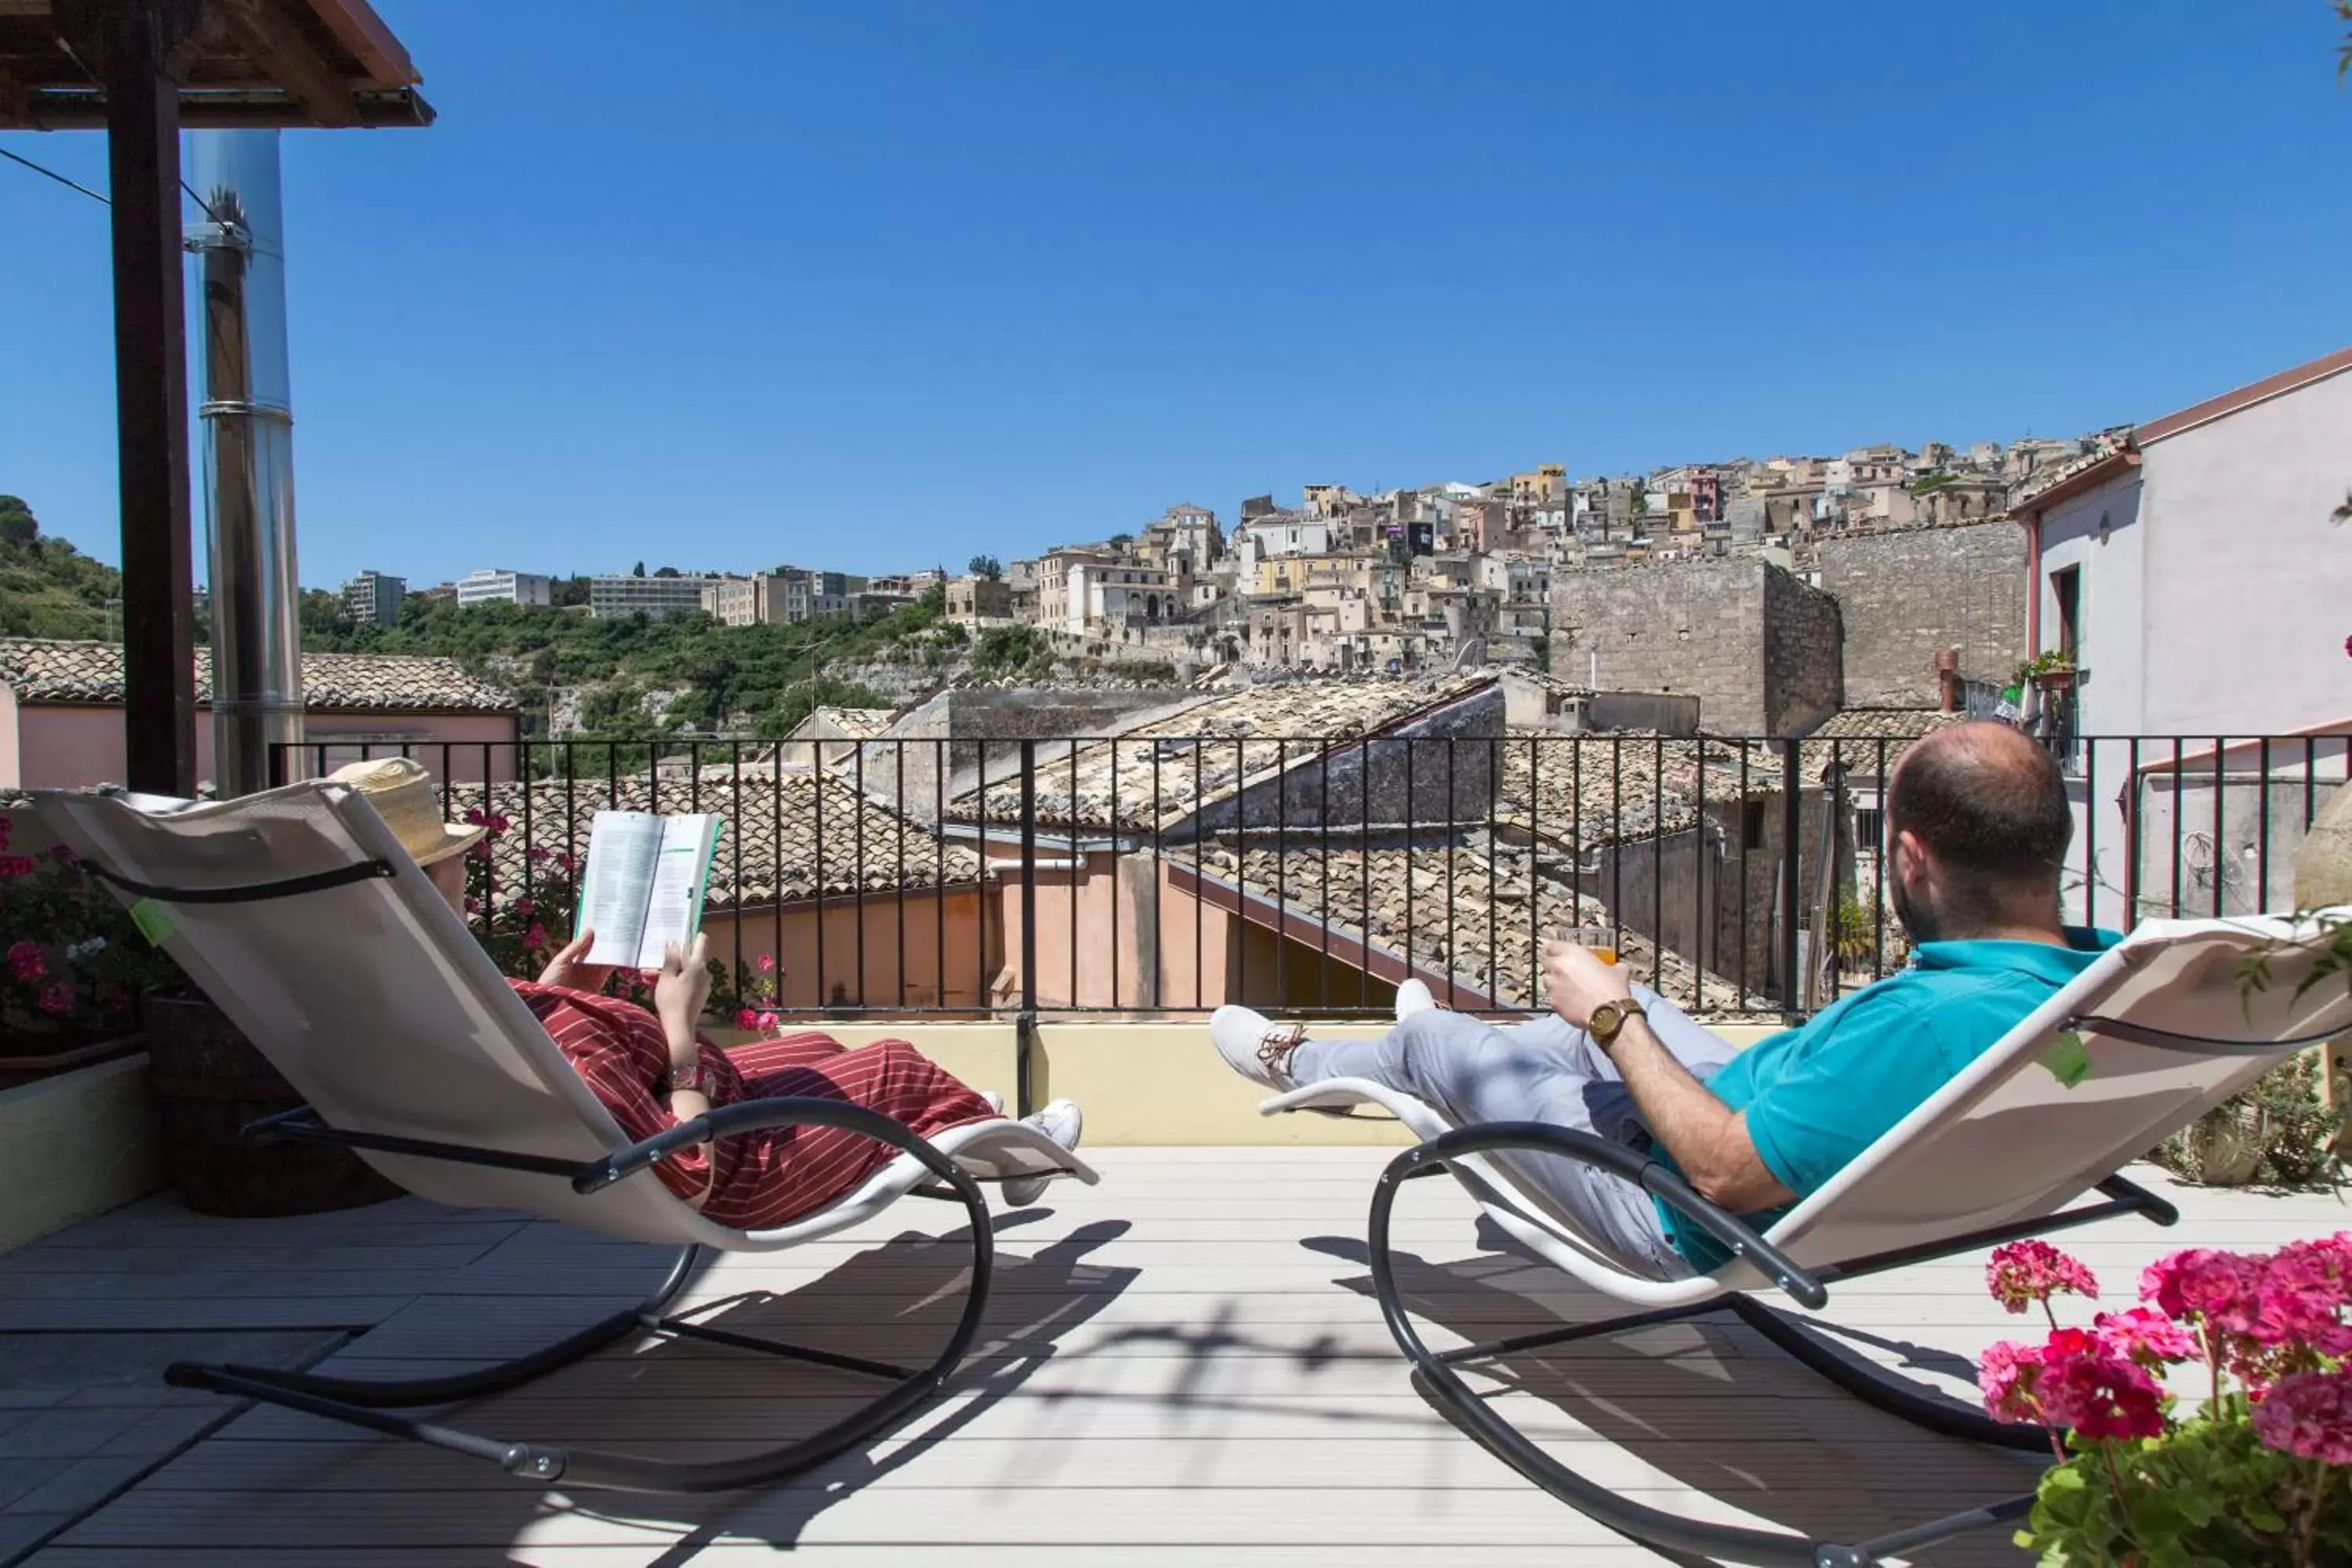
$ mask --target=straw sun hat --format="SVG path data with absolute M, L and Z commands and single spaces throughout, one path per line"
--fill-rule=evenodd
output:
M 335 771 L 326 782 L 345 785 L 365 797 L 419 866 L 428 866 L 470 848 L 487 831 L 483 826 L 445 822 L 430 773 L 413 759 L 395 757 L 353 763 Z

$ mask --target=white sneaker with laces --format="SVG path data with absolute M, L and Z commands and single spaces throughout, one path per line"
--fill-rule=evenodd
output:
M 1210 1021 L 1210 1034 L 1220 1054 L 1240 1075 L 1272 1089 L 1286 1091 L 1296 1087 L 1286 1069 L 1292 1053 L 1306 1039 L 1303 1025 L 1277 1025 L 1252 1008 L 1230 1005 L 1216 1009 Z
M 1435 1009 L 1437 1005 L 1428 985 L 1419 978 L 1409 978 L 1399 984 L 1396 993 L 1394 1011 L 1395 1019 L 1400 1023 L 1415 1014 Z
M 1056 1100 L 1024 1121 L 1067 1152 L 1077 1149 L 1083 1133 L 1083 1115 L 1077 1103 L 1068 1100 Z M 1055 1175 L 1023 1176 L 1002 1183 L 1002 1195 L 1009 1207 L 1025 1207 L 1036 1202 Z

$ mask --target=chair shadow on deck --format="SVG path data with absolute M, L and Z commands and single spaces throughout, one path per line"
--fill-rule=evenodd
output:
M 565 1540 L 594 1539 L 597 1521 L 612 1521 L 611 1542 L 643 1547 L 646 1564 L 684 1565 L 719 1538 L 751 1539 L 789 1549 L 820 1511 L 929 1454 L 1014 1391 L 1056 1353 L 1057 1342 L 1130 1286 L 1138 1270 L 1087 1264 L 1087 1257 L 1129 1228 L 1123 1220 L 1089 1223 L 1023 1256 L 999 1244 L 989 1302 L 971 1353 L 941 1393 L 854 1449 L 803 1475 L 755 1489 L 690 1496 L 539 1487 L 507 1477 L 491 1466 L 389 1440 L 320 1443 L 316 1462 L 277 1480 L 285 1491 L 419 1490 L 424 1509 L 463 1492 L 468 1540 L 507 1543 L 483 1550 L 480 1562 L 499 1563 L 551 1521 L 562 1521 Z M 690 1341 L 645 1337 L 603 1352 L 524 1388 L 441 1412 L 450 1424 L 509 1437 L 687 1460 L 717 1458 L 780 1447 L 840 1418 L 881 1391 L 872 1377 Z M 969 1226 L 947 1232 L 906 1230 L 858 1251 L 819 1278 L 782 1293 L 757 1289 L 700 1300 L 714 1274 L 723 1281 L 730 1257 L 709 1261 L 681 1297 L 683 1315 L 708 1328 L 788 1341 L 845 1355 L 921 1366 L 940 1352 L 962 1309 L 969 1276 Z M 1050 1209 L 992 1215 L 1000 1239 L 1051 1216 Z M 364 1337 L 350 1352 L 366 1356 Z
M 1930 1434 L 1856 1401 L 1789 1358 L 1727 1313 L 1497 1356 L 1463 1368 L 1474 1389 L 1546 1401 L 1599 1440 L 1540 1444 L 1564 1464 L 1624 1488 L 1685 1487 L 1780 1529 L 1812 1538 L 1853 1542 L 2032 1490 L 2042 1466 L 2027 1458 Z M 1420 1325 L 1473 1342 L 1622 1315 L 1626 1310 L 1482 1226 L 1483 1253 L 1444 1263 L 1394 1251 L 1395 1277 Z M 2027 1559 L 1998 1527 L 1917 1552 L 1906 1559 L 1941 1568 L 2015 1568 Z M 1973 1375 L 1973 1363 L 1948 1352 L 1859 1333 L 1840 1336 L 1893 1352 L 1904 1370 Z M 1370 1265 L 1367 1245 L 1352 1237 L 1308 1238 L 1307 1248 L 1361 1267 Z M 1641 1500 L 1665 1510 L 1721 1520 L 1722 1513 L 1653 1495 Z M 1369 1298 L 1374 1294 L 1370 1274 L 1339 1281 Z

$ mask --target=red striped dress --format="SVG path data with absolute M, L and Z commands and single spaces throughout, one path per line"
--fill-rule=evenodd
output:
M 902 1040 L 885 1040 L 854 1050 L 823 1033 L 806 1032 L 723 1048 L 704 1041 L 699 1051 L 713 1106 L 788 1095 L 839 1100 L 880 1111 L 923 1137 L 997 1114 L 983 1099 Z M 855 1131 L 803 1126 L 755 1131 L 674 1154 L 654 1169 L 671 1192 L 690 1202 L 709 1187 L 703 1215 L 728 1227 L 757 1231 L 787 1224 L 835 1203 L 896 1156 L 897 1151 Z M 649 1011 L 629 1002 L 570 989 L 515 980 L 514 988 L 630 1139 L 642 1141 L 677 1125 L 653 1088 L 668 1072 L 668 1051 L 662 1026 Z

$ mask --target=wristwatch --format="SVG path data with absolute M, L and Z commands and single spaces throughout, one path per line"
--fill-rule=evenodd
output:
M 666 1096 L 681 1090 L 701 1094 L 708 1098 L 715 1084 L 716 1074 L 704 1065 L 698 1055 L 695 1061 L 682 1069 L 674 1063 L 656 1085 L 657 1093 Z
M 1622 1002 L 1605 1002 L 1594 1008 L 1589 1020 L 1588 1031 L 1593 1041 L 1604 1053 L 1611 1049 L 1629 1017 L 1642 1017 L 1646 1021 L 1645 1007 L 1638 1001 L 1630 998 Z

